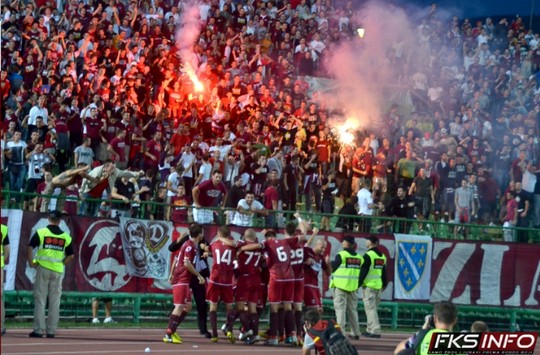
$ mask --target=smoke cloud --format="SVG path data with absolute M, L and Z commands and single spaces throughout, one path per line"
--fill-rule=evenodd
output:
M 423 72 L 429 78 L 433 58 L 429 38 L 433 33 L 423 33 L 419 26 L 428 13 L 428 9 L 417 9 L 413 10 L 409 7 L 406 12 L 401 8 L 378 1 L 370 1 L 360 8 L 353 22 L 366 31 L 363 38 L 357 37 L 329 51 L 326 65 L 331 75 L 339 84 L 334 90 L 321 94 L 318 99 L 328 106 L 342 108 L 347 118 L 347 126 L 362 129 L 381 125 L 381 111 L 388 107 L 396 101 L 405 106 L 411 105 L 411 97 L 403 94 L 411 84 L 411 76 L 417 72 Z
M 200 17 L 199 2 L 191 0 L 193 1 L 181 2 L 181 14 L 178 26 L 177 27 L 175 39 L 177 48 L 185 69 L 187 72 L 192 71 L 196 71 L 199 65 L 198 58 L 194 51 L 194 46 L 197 42 L 202 28 Z

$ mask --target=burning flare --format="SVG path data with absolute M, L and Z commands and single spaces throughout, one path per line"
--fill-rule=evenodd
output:
M 336 128 L 339 134 L 339 140 L 342 145 L 355 145 L 355 138 L 354 131 L 358 126 L 358 119 L 350 117 L 343 124 L 339 124 Z
M 194 86 L 194 91 L 197 92 L 202 92 L 204 91 L 204 87 L 203 83 L 199 80 L 195 72 L 191 66 L 190 64 L 186 63 L 184 66 L 184 70 L 186 74 L 192 82 Z

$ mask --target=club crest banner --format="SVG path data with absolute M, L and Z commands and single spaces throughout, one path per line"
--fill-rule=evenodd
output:
M 128 274 L 132 276 L 164 280 L 168 279 L 170 267 L 170 253 L 167 249 L 171 242 L 172 232 L 174 228 L 172 222 L 143 220 L 127 218 L 120 218 L 120 230 L 123 248 Z
M 395 262 L 395 283 L 394 296 L 396 299 L 415 300 L 425 300 L 430 299 L 431 261 L 432 249 L 432 238 L 428 236 L 423 236 L 399 234 L 395 234 L 396 255 Z

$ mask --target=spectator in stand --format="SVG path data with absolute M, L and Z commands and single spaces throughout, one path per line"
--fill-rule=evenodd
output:
M 425 168 L 420 168 L 417 176 L 414 180 L 409 190 L 408 196 L 412 196 L 416 199 L 416 203 L 417 209 L 416 213 L 419 220 L 428 220 L 430 215 L 431 206 L 435 203 L 435 191 L 433 185 L 432 180 L 427 176 Z M 422 231 L 423 230 L 423 226 L 420 222 L 419 226 L 419 230 Z
M 398 233 L 409 234 L 412 224 L 411 222 L 407 221 L 408 220 L 414 219 L 414 212 L 415 202 L 413 198 L 407 195 L 403 187 L 398 187 L 397 192 L 397 196 L 392 198 L 387 206 L 386 205 L 384 211 L 389 217 L 399 218 L 400 220 L 396 221 L 393 228 L 394 233 Z
M 227 196 L 227 190 L 225 184 L 221 181 L 223 174 L 219 171 L 213 171 L 211 179 L 202 182 L 193 189 L 192 194 L 194 210 L 193 211 L 193 217 L 196 222 L 202 224 L 210 224 L 214 223 L 214 211 L 203 207 L 224 207 Z
M 83 144 L 74 149 L 74 155 L 73 162 L 77 167 L 80 163 L 86 165 L 90 167 L 93 166 L 94 158 L 94 152 L 91 147 L 91 138 L 88 137 L 83 140 Z
M 97 209 L 97 203 L 93 201 L 87 201 L 88 198 L 101 199 L 105 190 L 112 191 L 114 187 L 115 183 L 118 178 L 127 177 L 128 179 L 132 177 L 144 176 L 144 171 L 134 172 L 125 170 L 121 170 L 116 167 L 113 161 L 109 160 L 104 163 L 104 164 L 93 169 L 88 173 L 89 177 L 83 179 L 80 190 L 80 196 L 82 200 L 79 213 L 85 216 L 95 216 Z
M 231 223 L 238 226 L 250 227 L 254 227 L 254 222 L 253 218 L 256 216 L 264 216 L 268 215 L 268 212 L 260 202 L 256 200 L 254 192 L 247 191 L 244 199 L 239 200 L 236 213 L 234 214 L 234 218 Z

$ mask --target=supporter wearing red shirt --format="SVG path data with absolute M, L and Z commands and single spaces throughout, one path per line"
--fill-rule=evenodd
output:
M 144 158 L 145 170 L 157 170 L 160 158 L 163 148 L 161 142 L 162 135 L 161 131 L 156 131 L 153 139 L 149 141 L 146 147 L 145 156 Z
M 213 207 L 224 206 L 227 194 L 227 189 L 225 185 L 222 181 L 222 173 L 219 171 L 213 171 L 211 179 L 205 180 L 195 187 L 192 192 L 194 204 L 195 208 L 193 212 L 195 221 L 202 224 L 213 223 L 213 211 L 204 209 L 204 207 Z
M 182 340 L 176 332 L 179 324 L 181 324 L 187 314 L 191 309 L 191 302 L 192 298 L 191 291 L 189 286 L 192 275 L 196 276 L 200 284 L 204 284 L 205 280 L 195 268 L 198 256 L 198 246 L 203 238 L 203 227 L 197 224 L 192 224 L 189 228 L 190 237 L 181 247 L 171 266 L 171 271 L 169 277 L 169 281 L 172 285 L 173 293 L 174 309 L 170 316 L 166 334 L 162 341 L 169 343 L 182 343 Z M 174 245 L 171 245 L 170 250 L 175 252 Z M 181 238 L 175 242 L 178 245 Z
M 276 217 L 275 213 L 278 209 L 279 197 L 279 193 L 277 188 L 279 185 L 279 179 L 271 180 L 270 185 L 265 189 L 264 194 L 264 208 L 270 213 L 266 217 L 266 227 L 271 228 L 276 228 Z
M 111 155 L 111 159 L 115 162 L 117 167 L 120 169 L 124 169 L 127 167 L 127 163 L 125 151 L 126 143 L 126 131 L 122 129 L 118 131 L 118 132 L 115 138 L 113 138 L 110 142 L 108 146 L 108 150 Z
M 181 124 L 178 127 L 177 131 L 172 136 L 170 144 L 174 147 L 174 155 L 177 156 L 180 154 L 183 147 L 190 144 L 191 142 L 191 137 L 186 133 L 190 131 L 189 130 L 185 125 Z
M 7 71 L 3 70 L 0 73 L 0 96 L 2 99 L 1 101 L 2 103 L 6 101 L 9 95 L 11 86 L 10 82 L 7 79 Z
M 96 153 L 99 142 L 101 142 L 100 131 L 102 126 L 102 122 L 98 115 L 98 108 L 94 106 L 90 108 L 90 115 L 87 115 L 84 119 L 84 123 L 86 127 L 86 137 L 91 138 L 92 142 L 92 148 Z
M 171 198 L 171 221 L 176 224 L 177 223 L 187 223 L 188 212 L 187 207 L 189 203 L 188 202 L 185 193 L 185 189 L 184 185 L 179 185 L 177 189 L 177 194 Z

